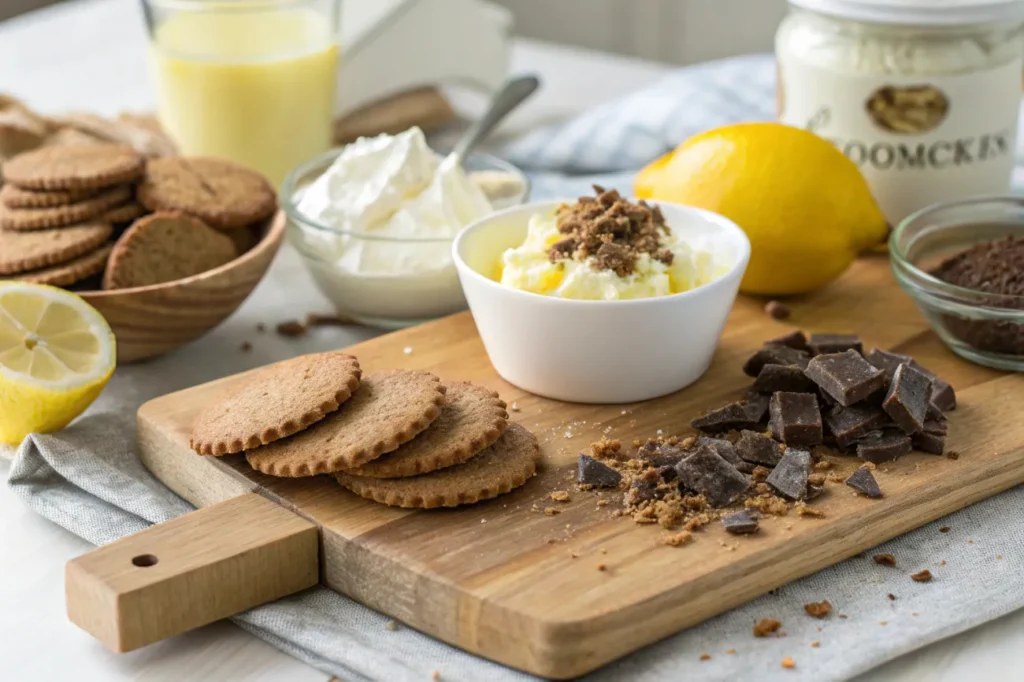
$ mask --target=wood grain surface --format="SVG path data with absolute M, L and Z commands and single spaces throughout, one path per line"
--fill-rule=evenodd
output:
M 884 257 L 862 259 L 841 280 L 813 295 L 792 300 L 793 317 L 782 324 L 763 314 L 763 300 L 742 297 L 734 308 L 711 370 L 697 384 L 676 394 L 642 404 L 615 406 L 572 405 L 531 396 L 501 380 L 492 370 L 468 313 L 368 341 L 350 348 L 367 370 L 391 367 L 426 368 L 446 379 L 472 380 L 498 390 L 514 409 L 510 417 L 538 434 L 545 459 L 542 473 L 520 490 L 490 502 L 452 510 L 420 512 L 389 508 L 350 495 L 329 478 L 279 480 L 253 472 L 239 455 L 221 459 L 194 456 L 187 448 L 189 426 L 196 413 L 239 379 L 233 377 L 160 398 L 144 405 L 139 412 L 140 453 L 147 466 L 176 492 L 201 507 L 255 491 L 310 520 L 321 529 L 323 583 L 413 627 L 472 652 L 542 676 L 569 679 L 627 653 L 1024 480 L 1024 429 L 1016 415 L 1024 393 L 1024 378 L 979 367 L 958 359 L 939 342 L 909 299 L 897 288 Z M 613 516 L 619 496 L 604 494 L 613 503 L 598 508 L 596 494 L 572 490 L 576 454 L 603 435 L 628 442 L 658 433 L 686 435 L 690 417 L 740 396 L 751 380 L 740 372 L 742 361 L 765 340 L 795 327 L 821 332 L 860 332 L 867 343 L 909 354 L 950 381 L 957 390 L 961 406 L 950 417 L 948 448 L 961 454 L 957 460 L 916 453 L 880 467 L 877 476 L 886 496 L 881 501 L 858 497 L 844 485 L 831 485 L 815 505 L 827 515 L 821 519 L 791 516 L 767 520 L 758 536 L 733 538 L 716 526 L 695 534 L 695 541 L 677 549 L 662 543 L 667 531 Z M 556 517 L 543 514 L 553 490 L 570 490 L 572 499 Z M 855 459 L 839 458 L 844 472 L 856 467 Z
M 66 605 L 70 619 L 116 652 L 125 652 L 216 621 L 313 586 L 318 582 L 318 535 L 315 526 L 256 494 L 233 498 L 127 536 L 67 562 L 65 576 Z

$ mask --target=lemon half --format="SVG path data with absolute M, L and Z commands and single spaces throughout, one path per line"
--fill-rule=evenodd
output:
M 50 432 L 62 428 L 85 410 L 103 390 L 115 368 L 116 347 L 113 333 L 101 314 L 79 297 L 66 291 L 49 286 L 12 281 L 0 283 L 0 442 L 15 445 L 32 432 Z

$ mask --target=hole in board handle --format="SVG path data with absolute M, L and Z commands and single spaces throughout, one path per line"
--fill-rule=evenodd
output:
M 131 563 L 137 567 L 150 567 L 155 565 L 158 563 L 158 559 L 155 555 L 148 554 L 132 557 Z

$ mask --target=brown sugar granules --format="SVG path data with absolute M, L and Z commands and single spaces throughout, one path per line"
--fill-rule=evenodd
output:
M 808 506 L 805 502 L 800 502 L 795 506 L 798 515 L 802 517 L 821 518 L 825 518 L 826 514 L 821 510 Z
M 638 258 L 643 254 L 670 266 L 674 255 L 662 245 L 662 236 L 671 234 L 660 208 L 643 202 L 633 203 L 621 197 L 616 190 L 608 190 L 594 185 L 596 197 L 580 197 L 576 203 L 560 206 L 556 216 L 558 231 L 565 237 L 553 245 L 548 254 L 551 262 L 570 259 L 582 262 L 590 258 L 593 269 L 612 270 L 622 278 L 634 272 Z
M 711 660 L 711 655 L 706 653 L 705 653 L 700 656 L 700 660 L 702 661 L 706 661 Z
M 876 564 L 892 567 L 896 567 L 896 558 L 891 554 L 877 554 L 872 557 Z
M 791 316 L 791 312 L 790 308 L 781 302 L 776 300 L 771 300 L 766 303 L 764 310 L 766 314 L 773 319 L 778 320 L 783 320 L 787 319 Z
M 692 533 L 685 531 L 667 536 L 663 539 L 663 543 L 668 546 L 677 547 L 683 546 L 692 540 Z
M 950 450 L 945 453 L 946 457 L 951 460 L 959 460 L 960 453 L 954 450 Z
M 812 602 L 804 605 L 804 609 L 807 614 L 813 617 L 821 619 L 826 618 L 832 611 L 832 605 L 828 600 L 824 600 L 816 603 Z
M 604 439 L 591 443 L 590 447 L 592 456 L 597 459 L 610 459 L 617 458 L 621 451 L 621 442 L 618 440 Z
M 819 648 L 820 646 L 820 641 L 812 641 L 809 645 L 813 648 Z
M 550 499 L 554 501 L 559 502 L 567 503 L 571 501 L 569 493 L 565 491 L 560 490 L 554 491 L 549 494 Z
M 306 326 L 299 322 L 294 320 L 279 323 L 276 327 L 276 332 L 280 335 L 289 338 L 294 338 L 304 336 L 308 330 Z
M 781 661 L 781 666 L 786 669 L 791 669 L 795 668 L 795 663 L 792 658 L 786 657 Z
M 548 507 L 543 510 L 545 515 L 550 516 L 554 516 L 560 514 L 562 510 L 552 507 Z
M 607 569 L 607 564 L 603 563 L 599 563 L 598 565 L 597 563 L 596 569 L 599 571 L 606 571 Z
M 911 575 L 912 580 L 916 582 L 930 582 L 933 577 L 928 569 L 925 569 L 917 573 Z
M 766 637 L 777 632 L 781 627 L 782 623 L 779 620 L 771 618 L 764 618 L 753 626 L 753 633 L 755 637 Z

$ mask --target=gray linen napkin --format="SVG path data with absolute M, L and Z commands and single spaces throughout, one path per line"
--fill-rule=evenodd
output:
M 842 680 L 909 651 L 1024 606 L 1024 525 L 1016 522 L 1024 505 L 1024 487 L 1017 488 L 880 546 L 876 551 L 896 555 L 898 569 L 874 564 L 870 552 L 803 579 L 616 662 L 586 677 L 594 682 L 699 679 L 711 682 L 734 680 Z M 173 494 L 147 472 L 134 454 L 131 410 L 87 416 L 58 434 L 29 436 L 18 450 L 7 483 L 36 512 L 94 544 L 102 544 L 189 511 L 192 507 Z M 388 618 L 328 589 L 318 587 L 234 617 L 236 624 L 314 667 L 349 681 L 422 682 L 436 669 L 450 682 L 509 682 L 534 678 L 471 655 L 407 628 L 387 629 Z M 785 637 L 754 639 L 751 626 L 764 616 L 782 620 Z M 836 607 L 831 617 L 820 621 L 804 614 L 803 604 L 827 599 Z M 936 577 L 931 583 L 915 583 L 909 574 L 928 567 Z M 796 670 L 781 668 L 783 657 L 793 658 Z

